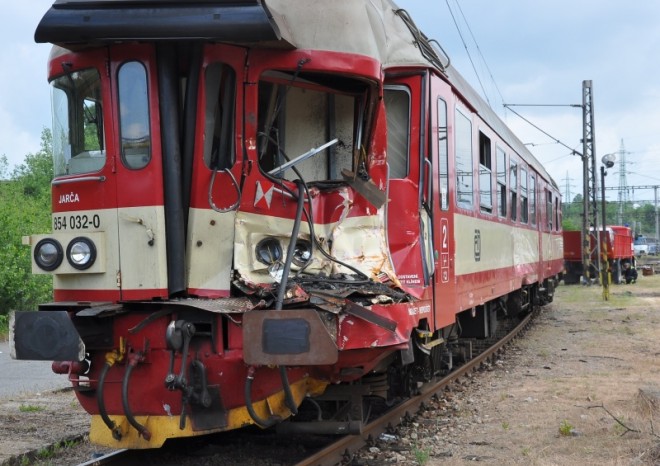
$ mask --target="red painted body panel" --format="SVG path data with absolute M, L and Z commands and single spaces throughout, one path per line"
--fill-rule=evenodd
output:
M 120 296 L 119 289 L 113 290 L 77 290 L 73 289 L 69 290 L 61 289 L 54 289 L 53 292 L 54 302 L 75 302 L 79 301 L 96 302 L 116 302 L 120 300 Z

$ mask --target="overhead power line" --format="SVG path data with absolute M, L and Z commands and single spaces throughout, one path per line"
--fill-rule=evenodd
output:
M 504 103 L 503 106 L 508 109 L 516 115 L 532 126 L 551 139 L 556 143 L 559 144 L 568 149 L 571 150 L 572 154 L 582 156 L 583 154 L 577 151 L 553 136 L 517 112 L 510 107 L 515 106 L 531 106 L 533 105 L 517 104 L 508 104 Z M 582 107 L 579 105 L 569 105 L 572 107 Z M 558 105 L 541 105 L 544 106 L 560 106 Z

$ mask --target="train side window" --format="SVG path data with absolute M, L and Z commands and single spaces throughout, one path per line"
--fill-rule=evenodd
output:
M 525 168 L 521 167 L 520 172 L 520 217 L 521 223 L 528 223 L 529 214 L 528 199 L 527 182 L 528 184 L 527 171 Z
M 101 80 L 97 69 L 87 69 L 79 71 L 69 72 L 51 82 L 52 114 L 53 125 L 52 134 L 54 176 L 95 172 L 104 167 L 106 161 L 105 142 L 103 123 L 103 104 L 101 94 Z
M 511 160 L 510 163 L 509 178 L 510 182 L 511 214 L 511 220 L 516 222 L 517 218 L 517 203 L 518 199 L 517 195 L 518 189 L 518 167 L 515 161 Z
M 486 135 L 479 131 L 479 155 L 480 159 L 479 164 L 479 184 L 480 206 L 482 212 L 492 213 L 493 204 L 492 193 L 492 163 L 491 140 Z
M 205 71 L 205 89 L 206 93 L 205 116 L 204 161 L 209 168 L 216 170 L 223 170 L 233 166 L 235 157 L 234 129 L 235 89 L 236 76 L 234 70 L 226 64 L 220 63 L 211 63 Z
M 550 191 L 546 191 L 546 207 L 547 227 L 548 231 L 552 231 L 553 227 L 553 207 L 552 194 Z
M 438 120 L 438 147 L 439 169 L 440 195 L 440 202 L 441 210 L 448 210 L 449 206 L 448 195 L 448 141 L 447 118 L 447 104 L 443 99 L 438 98 L 437 114 Z
M 559 206 L 559 197 L 555 195 L 555 230 L 559 230 L 561 222 L 560 223 L 561 213 Z
M 507 176 L 506 153 L 501 148 L 497 147 L 497 175 L 498 197 L 498 212 L 500 217 L 506 218 L 507 214 L 507 192 L 506 188 L 507 182 L 506 181 Z
M 125 166 L 132 169 L 140 169 L 145 167 L 151 159 L 151 139 L 149 121 L 149 107 L 146 70 L 142 64 L 134 60 L 123 64 L 119 69 L 118 74 L 119 105 L 120 113 L 119 118 L 120 122 L 121 158 Z
M 457 206 L 470 209 L 473 207 L 473 180 L 472 129 L 470 119 L 456 108 L 455 134 L 456 132 L 455 151 L 456 191 Z
M 390 173 L 390 178 L 397 179 L 405 178 L 408 174 L 409 160 L 410 109 L 410 93 L 407 87 L 401 86 L 386 86 L 384 90 L 384 101 L 387 118 L 387 157 Z
M 537 215 L 536 198 L 536 179 L 534 175 L 530 175 L 530 186 L 529 199 L 530 197 L 529 206 L 529 211 L 530 221 L 531 225 L 536 225 L 537 221 L 536 219 Z

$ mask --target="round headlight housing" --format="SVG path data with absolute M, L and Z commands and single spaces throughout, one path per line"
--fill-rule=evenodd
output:
M 89 238 L 83 237 L 76 237 L 68 245 L 66 254 L 69 264 L 77 270 L 85 270 L 89 268 L 94 264 L 96 257 L 96 248 L 93 242 Z
M 56 269 L 61 265 L 63 258 L 63 248 L 57 240 L 50 238 L 44 238 L 37 243 L 34 250 L 34 259 L 38 267 L 46 271 L 52 271 Z
M 274 237 L 268 237 L 261 240 L 257 245 L 255 249 L 257 260 L 263 264 L 270 265 L 281 262 L 283 255 L 282 247 L 280 241 Z
M 304 267 L 308 265 L 312 258 L 312 245 L 310 241 L 304 240 L 297 240 L 295 246 L 292 259 L 293 263 L 299 267 Z

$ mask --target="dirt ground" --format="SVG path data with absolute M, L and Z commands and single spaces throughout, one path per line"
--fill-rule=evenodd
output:
M 460 465 L 477 462 L 485 464 L 578 465 L 660 465 L 660 275 L 646 276 L 641 275 L 637 284 L 613 286 L 609 300 L 604 302 L 600 286 L 559 286 L 553 304 L 546 306 L 532 327 L 495 362 L 457 384 L 446 396 L 392 436 L 385 436 L 360 456 L 364 465 L 411 464 L 434 466 Z M 78 439 L 87 429 L 89 417 L 78 407 L 72 392 L 59 392 L 0 399 L 0 464 L 69 465 L 87 461 L 98 449 Z M 70 439 L 53 453 L 44 448 L 62 439 Z M 16 456 L 28 451 L 41 460 L 22 460 Z
M 491 366 L 467 379 L 400 433 L 393 449 L 384 445 L 381 454 L 371 457 L 403 463 L 450 466 L 477 462 L 489 464 L 562 465 L 660 465 L 660 275 L 644 276 L 640 275 L 637 284 L 612 286 L 608 302 L 603 300 L 601 286 L 559 286 L 553 304 L 546 307 L 531 329 Z

